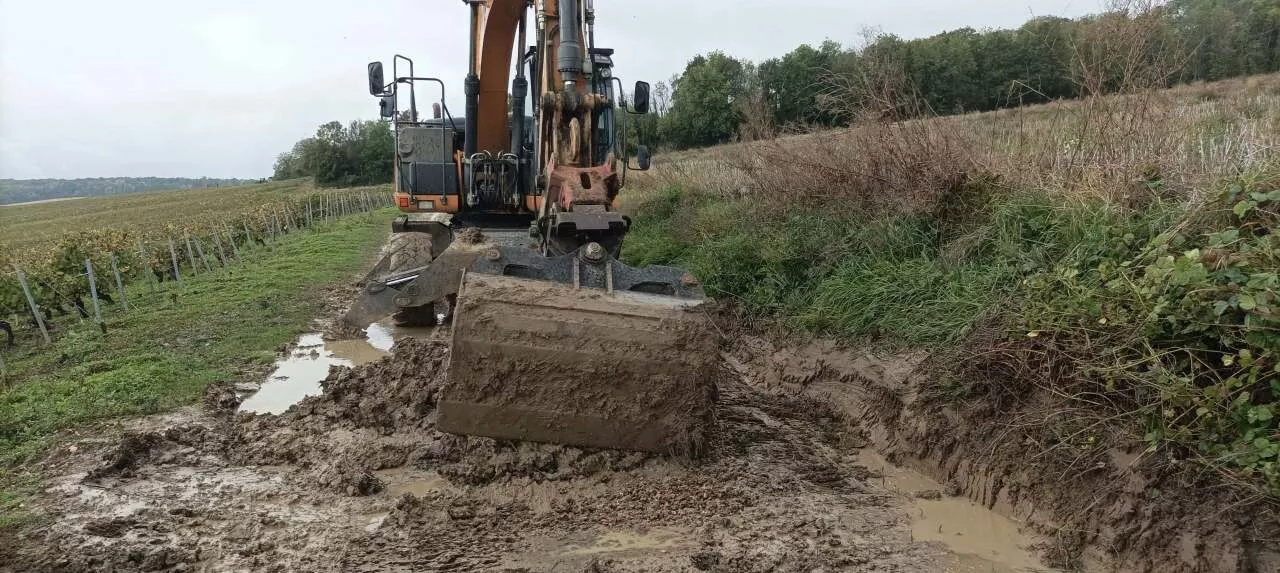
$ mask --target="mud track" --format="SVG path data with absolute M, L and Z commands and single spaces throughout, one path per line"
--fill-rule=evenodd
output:
M 878 475 L 857 461 L 863 438 L 818 400 L 769 393 L 728 375 L 722 382 L 707 456 L 697 460 L 647 454 L 457 437 L 434 431 L 434 404 L 447 369 L 447 349 L 441 341 L 403 339 L 390 358 L 353 369 L 335 367 L 323 384 L 324 395 L 308 398 L 280 416 L 235 413 L 240 397 L 230 386 L 212 385 L 202 408 L 131 421 L 116 438 L 84 438 L 51 454 L 45 469 L 53 477 L 35 503 L 51 521 L 6 542 L 0 556 L 4 571 L 733 571 L 937 571 L 955 560 L 938 544 L 913 541 L 906 510 L 911 501 L 880 486 Z

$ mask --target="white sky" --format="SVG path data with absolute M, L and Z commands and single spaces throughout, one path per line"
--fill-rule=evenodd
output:
M 467 66 L 466 9 L 461 0 L 221 0 L 210 2 L 165 0 L 0 0 L 0 178 L 65 178 L 107 176 L 269 177 L 275 157 L 326 121 L 376 118 L 377 101 L 366 93 L 365 64 L 373 59 L 389 63 L 396 52 L 415 58 L 417 74 L 439 76 L 448 82 L 450 110 L 461 116 L 461 82 Z M 616 73 L 625 80 L 665 80 L 682 69 L 692 55 L 718 49 L 757 62 L 786 53 L 798 45 L 831 39 L 849 46 L 859 42 L 863 28 L 874 27 L 911 39 L 961 27 L 1015 27 L 1034 15 L 1076 16 L 1100 10 L 1099 0 L 641 0 L 596 0 L 598 46 L 615 48 Z M 434 97 L 419 93 L 419 108 Z

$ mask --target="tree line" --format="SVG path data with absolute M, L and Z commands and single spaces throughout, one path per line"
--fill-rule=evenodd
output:
M 629 119 L 644 142 L 656 147 L 685 148 L 723 143 L 739 135 L 745 117 L 761 117 L 775 125 L 841 126 L 854 119 L 835 94 L 847 97 L 850 91 L 886 89 L 884 75 L 890 70 L 900 75 L 920 106 L 911 110 L 884 108 L 886 114 L 896 117 L 918 113 L 950 114 L 997 109 L 1123 89 L 1127 83 L 1140 80 L 1147 88 L 1280 71 L 1280 0 L 1172 0 L 1164 4 L 1142 5 L 1075 19 L 1037 16 L 1016 29 L 960 29 L 909 41 L 890 34 L 875 34 L 859 48 L 849 50 L 830 40 L 818 46 L 802 45 L 786 54 L 757 64 L 719 52 L 695 56 L 680 75 L 654 86 L 654 115 Z
M 660 149 L 692 148 L 727 142 L 742 134 L 746 117 L 775 126 L 844 126 L 866 113 L 867 99 L 885 119 L 895 119 L 922 114 L 950 114 L 990 110 L 1123 90 L 1135 83 L 1153 87 L 1280 71 L 1280 0 L 1174 0 L 1161 4 L 1133 0 L 1129 7 L 1080 18 L 1035 17 L 1016 29 L 958 29 L 910 41 L 891 34 L 872 34 L 858 48 L 847 48 L 834 41 L 799 46 L 787 54 L 758 63 L 717 52 L 694 56 L 679 75 L 653 86 L 651 113 L 643 116 L 620 115 L 635 141 Z M 277 158 L 273 178 L 313 177 L 322 187 L 384 183 L 391 180 L 393 136 L 388 121 L 329 122 Z M 892 89 L 911 91 L 911 109 L 901 109 L 903 99 L 874 101 L 879 92 Z M 849 99 L 861 100 L 857 110 L 848 107 Z
M 273 169 L 273 179 L 287 179 L 299 177 L 313 177 L 317 185 L 334 187 L 379 184 L 391 181 L 393 173 L 393 151 L 394 139 L 389 122 L 384 120 L 357 120 L 345 125 L 335 120 L 320 126 L 315 135 L 297 142 L 290 151 L 279 155 Z

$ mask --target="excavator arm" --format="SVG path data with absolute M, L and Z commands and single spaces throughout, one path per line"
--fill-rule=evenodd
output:
M 397 176 L 398 195 L 408 216 L 443 207 L 451 218 L 403 219 L 393 225 L 397 237 L 410 236 L 406 257 L 386 256 L 367 280 L 366 293 L 346 315 L 356 327 L 395 311 L 419 311 L 430 318 L 452 311 L 450 383 L 437 402 L 437 428 L 452 433 L 651 451 L 696 450 L 709 419 L 714 388 L 709 379 L 717 353 L 702 314 L 688 312 L 704 298 L 698 282 L 680 268 L 653 266 L 633 269 L 616 258 L 631 223 L 614 208 L 621 186 L 618 129 L 611 50 L 595 47 L 593 0 L 464 0 L 470 12 L 470 39 L 463 137 L 445 164 L 439 137 L 456 132 L 452 122 L 441 119 L 397 125 L 397 170 L 439 187 L 404 189 L 404 178 Z M 647 111 L 647 84 L 638 82 L 632 113 Z M 370 91 L 385 98 L 380 67 L 371 64 Z M 457 170 L 452 189 L 448 181 L 449 167 Z M 525 107 L 533 108 L 532 121 L 525 122 Z M 396 77 L 389 93 L 395 103 Z

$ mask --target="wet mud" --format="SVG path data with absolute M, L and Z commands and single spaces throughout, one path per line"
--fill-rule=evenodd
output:
M 879 355 L 825 341 L 778 342 L 748 335 L 739 337 L 724 359 L 748 384 L 827 403 L 867 438 L 870 448 L 864 451 L 863 466 L 881 469 L 884 486 L 914 495 L 913 530 L 916 538 L 943 542 L 961 558 L 955 570 L 990 570 L 990 564 L 970 565 L 966 557 L 1001 554 L 999 566 L 1026 567 L 1029 554 L 1062 569 L 1093 571 L 1172 572 L 1247 572 L 1280 571 L 1280 515 L 1273 504 L 1256 496 L 1241 496 L 1239 488 L 1224 487 L 1220 477 L 1163 455 L 1145 455 L 1141 436 L 1093 448 L 1050 449 L 1056 428 L 1048 414 L 1061 410 L 1061 398 L 1029 385 L 1019 401 L 999 405 L 981 398 L 959 399 L 942 395 L 929 372 L 938 372 L 937 358 L 920 352 Z M 1007 543 L 1015 528 L 1025 539 L 1011 548 Z
M 867 438 L 822 400 L 773 392 L 736 375 L 722 378 L 704 453 L 699 458 L 454 436 L 435 430 L 435 407 L 448 373 L 448 348 L 439 338 L 398 340 L 389 358 L 351 367 L 333 365 L 318 395 L 307 397 L 278 415 L 243 412 L 234 386 L 211 385 L 202 408 L 130 421 L 116 438 L 60 447 L 50 464 L 47 486 L 31 503 L 48 521 L 6 539 L 0 554 L 1 571 L 862 571 L 1006 571 L 988 556 L 974 558 L 986 568 L 970 568 L 942 543 L 917 539 L 912 530 L 913 497 L 884 484 L 883 472 L 859 458 Z

